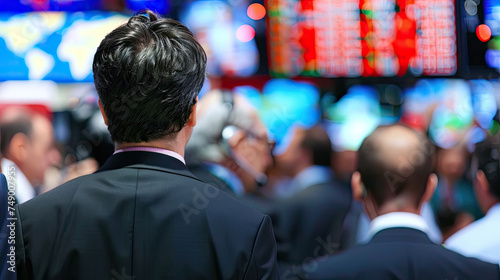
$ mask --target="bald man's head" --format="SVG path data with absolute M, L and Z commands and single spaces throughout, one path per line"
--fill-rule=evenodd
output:
M 380 126 L 363 141 L 358 153 L 358 169 L 363 183 L 367 191 L 371 196 L 376 204 L 380 206 L 388 202 L 397 200 L 406 203 L 411 203 L 413 207 L 418 207 L 426 190 L 429 177 L 433 169 L 432 164 L 433 146 L 426 138 L 410 128 L 402 125 L 393 125 L 389 126 Z

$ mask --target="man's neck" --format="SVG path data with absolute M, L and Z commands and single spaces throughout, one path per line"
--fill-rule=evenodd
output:
M 399 200 L 394 200 L 385 203 L 381 206 L 375 207 L 375 204 L 372 202 L 365 202 L 365 208 L 371 220 L 377 217 L 390 213 L 399 212 L 410 213 L 420 215 L 421 208 L 422 202 L 418 208 L 413 207 L 413 203 L 403 199 Z
M 493 200 L 488 206 L 486 209 L 485 214 L 487 214 L 490 210 L 490 209 L 496 205 L 500 204 L 500 200 Z
M 121 143 L 115 143 L 115 150 L 123 149 L 133 147 L 147 147 L 163 149 L 172 151 L 184 157 L 185 149 L 185 144 L 181 143 L 175 139 L 171 140 L 159 139 L 157 140 L 153 140 L 148 142 L 132 143 L 123 142 Z

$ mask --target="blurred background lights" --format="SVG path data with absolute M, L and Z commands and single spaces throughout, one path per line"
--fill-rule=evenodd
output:
M 245 16 L 249 4 L 241 5 L 241 8 L 236 9 L 226 2 L 222 1 L 195 1 L 189 4 L 186 4 L 180 12 L 179 18 L 195 35 L 203 47 L 207 54 L 207 71 L 212 77 L 229 76 L 233 76 L 246 77 L 255 74 L 258 69 L 261 62 L 256 40 L 245 42 L 236 38 L 236 30 L 243 24 L 253 21 Z M 265 33 L 265 25 L 259 29 L 260 34 Z
M 325 111 L 326 116 L 329 121 L 327 127 L 327 131 L 330 136 L 334 150 L 339 151 L 357 151 L 363 141 L 381 122 L 381 109 L 379 103 L 379 94 L 373 87 L 357 85 L 351 87 L 346 94 L 336 103 Z
M 487 42 L 491 37 L 491 30 L 489 26 L 485 24 L 480 24 L 476 29 L 476 33 L 478 38 L 483 42 Z
M 261 4 L 257 3 L 253 3 L 248 7 L 247 12 L 248 17 L 254 20 L 259 20 L 265 17 L 266 11 L 265 7 Z
M 248 86 L 242 86 L 235 88 L 235 92 L 245 96 L 258 111 L 261 118 L 268 130 L 269 137 L 273 138 L 276 142 L 276 146 L 272 153 L 276 156 L 285 152 L 291 143 L 294 128 L 298 127 L 306 129 L 310 128 L 320 120 L 321 114 L 318 104 L 320 96 L 320 92 L 316 86 L 307 82 L 295 81 L 287 79 L 270 79 L 264 86 L 261 94 L 256 88 Z
M 500 69 L 500 50 L 490 49 L 488 49 L 485 54 L 485 57 L 486 63 L 489 67 L 493 68 Z
M 148 1 L 140 0 L 126 0 L 125 3 L 126 7 L 130 9 L 130 10 L 137 11 L 143 9 L 149 9 L 153 11 L 157 12 L 161 14 L 168 14 L 168 13 L 170 9 L 170 4 L 168 0 L 146 0 Z
M 478 7 L 476 2 L 472 0 L 466 0 L 464 4 L 465 9 L 467 13 L 471 16 L 475 16 L 477 13 Z
M 242 42 L 248 42 L 255 38 L 255 32 L 254 28 L 249 25 L 245 25 L 247 24 L 241 26 L 237 29 L 236 34 L 237 39 L 241 41 Z

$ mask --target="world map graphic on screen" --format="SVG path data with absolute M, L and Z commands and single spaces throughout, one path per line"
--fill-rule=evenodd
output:
M 101 12 L 72 13 L 60 12 L 33 12 L 20 14 L 0 14 L 0 51 L 2 58 L 0 65 L 0 80 L 51 80 L 59 82 L 92 82 L 92 63 L 95 52 L 102 39 L 112 30 L 126 21 L 128 17 L 119 13 Z

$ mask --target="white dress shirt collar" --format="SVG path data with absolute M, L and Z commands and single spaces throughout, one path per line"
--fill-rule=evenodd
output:
M 500 217 L 500 203 L 498 203 L 493 206 L 487 211 L 486 216 L 499 217 Z
M 446 240 L 445 244 L 447 248 L 469 257 L 474 257 L 484 261 L 500 264 L 500 202 L 491 207 L 484 217 L 467 226 L 456 233 Z
M 15 192 L 15 196 L 18 204 L 23 203 L 31 199 L 37 195 L 33 187 L 29 181 L 17 165 L 12 161 L 2 157 L 1 167 L 2 165 L 2 172 L 6 175 L 8 181 L 12 170 L 12 167 L 14 167 L 14 173 L 16 189 Z
M 427 233 L 428 227 L 424 219 L 419 215 L 411 213 L 405 212 L 392 212 L 377 217 L 371 221 L 370 225 L 369 234 L 370 238 L 374 236 L 377 233 L 385 229 L 401 227 L 408 228 L 416 229 Z

